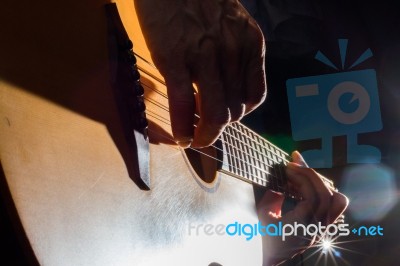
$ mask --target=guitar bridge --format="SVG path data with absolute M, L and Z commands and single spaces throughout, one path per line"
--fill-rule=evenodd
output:
M 110 44 L 111 48 L 110 51 L 111 55 L 112 85 L 126 139 L 130 148 L 133 152 L 135 171 L 135 180 L 139 177 L 143 189 L 150 189 L 150 175 L 149 166 L 150 160 L 148 131 L 148 123 L 145 112 L 146 108 L 144 101 L 144 90 L 140 81 L 140 75 L 136 63 L 136 59 L 132 49 L 133 45 L 129 38 L 118 13 L 117 7 L 115 3 L 105 4 L 108 21 Z

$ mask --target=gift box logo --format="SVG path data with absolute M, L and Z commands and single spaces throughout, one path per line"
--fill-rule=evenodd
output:
M 311 167 L 318 168 L 331 168 L 333 163 L 332 140 L 334 136 L 347 136 L 347 163 L 376 163 L 381 161 L 381 153 L 376 147 L 368 145 L 361 145 L 357 143 L 357 135 L 361 133 L 374 132 L 382 129 L 376 73 L 374 69 L 352 71 L 351 69 L 373 56 L 369 48 L 344 72 L 314 76 L 290 79 L 286 82 L 293 138 L 297 141 L 316 139 L 321 139 L 321 150 L 309 150 L 302 153 Z M 343 71 L 344 69 L 348 39 L 339 39 L 339 47 Z M 339 70 L 320 50 L 316 55 L 316 59 L 333 68 Z

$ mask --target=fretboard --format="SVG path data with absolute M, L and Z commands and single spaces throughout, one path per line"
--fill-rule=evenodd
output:
M 240 123 L 231 123 L 225 130 L 221 136 L 221 142 L 223 153 L 223 163 L 221 167 L 221 171 L 227 174 L 232 175 L 245 181 L 263 186 L 276 191 L 286 193 L 286 178 L 283 167 L 289 160 L 289 155 L 284 151 L 273 144 L 266 140 L 256 133 Z
M 287 183 L 287 179 L 284 168 L 289 161 L 291 157 L 284 151 L 247 127 L 240 123 L 236 122 L 226 127 L 220 138 L 221 153 L 219 157 L 223 157 L 220 171 L 243 180 L 250 183 L 259 185 L 275 191 L 280 192 L 288 196 L 298 198 L 299 196 L 295 191 L 288 189 Z M 322 179 L 326 186 L 333 190 L 337 190 L 331 180 L 321 176 Z

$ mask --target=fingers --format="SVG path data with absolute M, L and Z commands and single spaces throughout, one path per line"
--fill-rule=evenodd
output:
M 231 122 L 239 121 L 244 115 L 245 109 L 245 95 L 243 77 L 243 66 L 241 63 L 240 56 L 241 52 L 233 36 L 229 36 L 226 40 L 227 43 L 225 51 L 223 51 L 223 65 L 221 68 L 223 74 L 224 90 L 226 95 L 226 99 L 227 105 L 230 111 L 231 118 Z M 228 28 L 225 32 L 229 32 Z
M 298 164 L 302 166 L 303 167 L 308 167 L 308 166 L 306 162 L 302 156 L 298 151 L 294 151 L 292 154 L 292 158 L 293 162 Z
M 301 196 L 303 200 L 298 203 L 293 211 L 294 216 L 293 218 L 301 222 L 308 223 L 312 221 L 315 212 L 319 204 L 317 194 L 311 182 L 308 178 L 303 176 L 298 170 L 297 168 L 301 168 L 297 164 L 293 163 L 288 163 L 286 170 L 286 172 L 289 182 L 293 184 L 293 185 Z
M 295 163 L 289 163 L 287 171 L 289 180 L 296 182 L 294 186 L 309 186 L 307 190 L 300 188 L 300 193 L 304 200 L 300 203 L 310 205 L 306 209 L 307 211 L 311 211 L 312 213 L 304 213 L 305 217 L 310 217 L 311 214 L 316 221 L 321 221 L 322 224 L 325 224 L 327 215 L 332 203 L 332 198 L 333 194 L 330 190 L 324 183 L 317 172 L 310 168 L 305 168 Z
M 200 54 L 192 68 L 192 75 L 194 75 L 199 90 L 200 104 L 199 102 L 200 119 L 195 130 L 194 139 L 192 146 L 195 147 L 204 147 L 213 143 L 222 132 L 225 127 L 230 121 L 231 118 L 230 111 L 226 103 L 226 98 L 223 83 L 221 79 L 221 71 L 219 67 L 219 60 L 215 43 L 210 39 L 204 39 L 201 44 L 200 50 Z
M 284 201 L 284 196 L 278 193 L 276 193 L 270 190 L 267 190 L 259 202 L 257 202 L 257 208 L 258 216 L 262 223 L 265 224 L 272 223 L 276 221 L 276 219 L 280 218 L 281 214 L 281 208 Z
M 176 68 L 178 69 L 169 75 L 165 75 L 170 110 L 170 114 L 172 130 L 175 141 L 182 147 L 185 148 L 189 147 L 193 140 L 194 128 L 194 118 L 195 104 L 194 93 L 190 76 L 188 72 L 185 68 Z
M 344 211 L 348 205 L 348 199 L 342 194 L 332 190 L 324 181 L 322 176 L 314 170 L 310 168 L 304 167 L 305 161 L 298 152 L 294 152 L 292 155 L 294 162 L 287 165 L 287 173 L 289 181 L 296 187 L 303 199 L 295 208 L 297 218 L 305 220 L 312 218 L 313 222 L 320 222 L 323 224 L 333 223 Z
M 214 142 L 222 132 L 228 123 L 240 120 L 247 113 L 255 109 L 265 99 L 266 91 L 264 61 L 265 45 L 262 33 L 256 23 L 239 3 L 239 1 L 203 1 L 199 4 L 195 2 L 177 6 L 164 4 L 157 7 L 158 12 L 165 11 L 167 15 L 155 19 L 147 14 L 149 6 L 140 6 L 143 14 L 140 16 L 141 24 L 146 34 L 146 41 L 151 51 L 152 58 L 166 81 L 169 100 L 172 130 L 175 139 L 179 145 L 185 148 L 191 146 L 197 148 L 208 146 Z M 196 105 L 193 94 L 192 83 L 197 84 L 198 92 L 198 107 L 200 118 L 195 128 L 195 113 Z
M 249 61 L 246 68 L 245 79 L 246 95 L 246 99 L 245 103 L 246 107 L 245 114 L 249 113 L 255 109 L 265 100 L 267 93 L 266 79 L 265 70 L 265 43 L 263 35 L 257 24 L 253 20 L 249 20 L 250 28 L 248 32 L 248 39 L 253 41 L 248 43 L 252 47 L 247 49 L 251 54 L 249 57 Z
M 244 38 L 236 35 L 239 31 L 234 31 L 226 25 L 222 24 L 224 39 L 222 47 L 212 39 L 202 39 L 199 55 L 191 69 L 199 89 L 200 99 L 200 120 L 195 131 L 194 140 L 192 144 L 193 147 L 203 147 L 212 144 L 222 132 L 225 127 L 228 123 L 240 120 L 246 113 L 250 112 L 260 105 L 265 99 L 266 95 L 266 85 L 264 61 L 265 55 L 265 48 L 263 35 L 257 25 L 251 20 L 248 21 L 249 26 L 247 44 L 243 47 L 243 43 L 238 40 Z M 242 24 L 237 27 L 243 27 Z
M 347 207 L 349 203 L 349 199 L 344 195 L 341 193 L 337 192 L 333 192 L 333 197 L 331 207 L 329 211 L 328 212 L 327 222 L 330 223 L 334 223 L 343 213 Z

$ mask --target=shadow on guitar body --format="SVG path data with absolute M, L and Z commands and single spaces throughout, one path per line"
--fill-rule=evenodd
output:
M 121 120 L 118 113 L 117 106 L 110 82 L 110 71 L 109 48 L 107 42 L 107 24 L 104 9 L 107 0 L 69 1 L 61 4 L 53 1 L 45 1 L 35 2 L 22 0 L 5 2 L 0 12 L 0 36 L 3 36 L 0 46 L 0 77 L 1 83 L 9 83 L 13 86 L 37 95 L 83 116 L 104 124 L 123 158 L 130 177 L 139 187 L 144 188 L 142 181 L 137 176 L 138 170 L 135 161 L 136 151 L 128 144 L 123 132 Z M 152 122 L 151 129 L 172 139 L 172 136 Z M 170 143 L 167 138 L 159 138 L 155 137 L 153 142 L 164 143 Z

